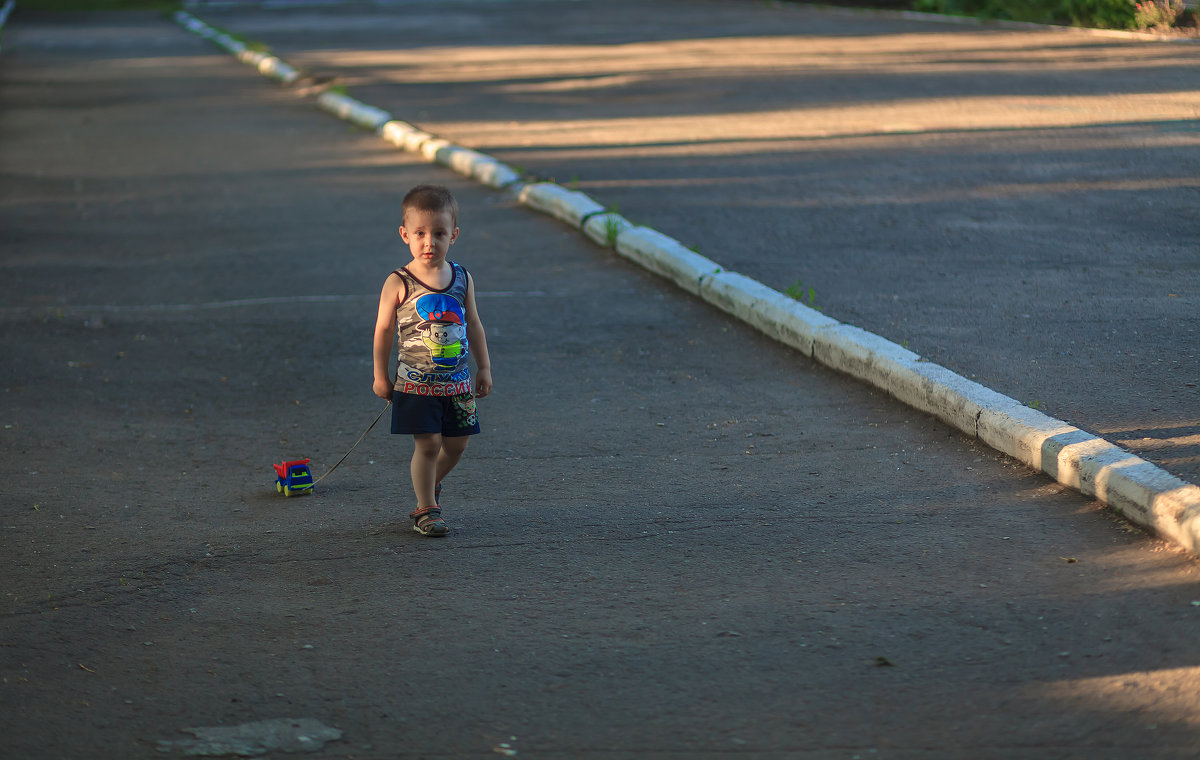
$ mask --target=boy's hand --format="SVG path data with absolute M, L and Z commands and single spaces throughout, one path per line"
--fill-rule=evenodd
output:
M 392 396 L 394 388 L 392 383 L 385 379 L 376 378 L 373 384 L 373 390 L 376 396 L 389 401 L 392 400 Z
M 476 381 L 475 398 L 482 398 L 490 394 L 492 390 L 492 375 L 489 367 L 484 369 L 478 369 L 476 375 Z

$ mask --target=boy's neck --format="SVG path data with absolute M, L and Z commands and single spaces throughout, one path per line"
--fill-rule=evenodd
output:
M 413 259 L 407 266 L 408 271 L 420 279 L 434 281 L 441 285 L 440 281 L 449 277 L 452 272 L 452 268 L 448 260 L 444 260 L 435 265 L 428 264 L 418 259 Z

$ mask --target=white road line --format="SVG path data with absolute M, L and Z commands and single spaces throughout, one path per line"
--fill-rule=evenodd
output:
M 108 304 L 8 307 L 0 308 L 0 317 L 43 316 L 71 316 L 122 313 L 145 313 L 190 312 L 303 303 L 322 303 L 375 302 L 379 296 L 372 294 L 358 295 L 333 295 L 283 296 L 241 299 L 184 304 Z M 481 291 L 476 296 L 480 298 L 532 298 L 547 297 L 547 293 L 543 291 Z

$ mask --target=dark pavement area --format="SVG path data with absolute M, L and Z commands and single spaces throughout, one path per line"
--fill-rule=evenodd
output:
M 354 96 L 440 136 L 589 194 L 595 200 L 779 291 L 793 286 L 831 317 L 870 330 L 978 382 L 1109 440 L 1193 483 L 1200 483 L 1200 184 L 1196 171 L 1200 145 L 1200 44 L 1095 36 L 1063 29 L 976 27 L 797 5 L 708 0 L 572 2 L 430 2 L 266 10 L 196 6 L 206 21 L 262 43 L 289 62 L 347 85 Z
M 1200 657 L 1196 560 L 1132 528 L 1096 504 L 875 391 L 815 365 L 545 217 L 339 122 L 166 20 L 143 14 L 48 16 L 17 12 L 6 27 L 0 65 L 0 351 L 0 590 L 0 758 L 182 758 L 189 727 L 230 727 L 283 718 L 312 719 L 343 733 L 311 756 L 346 758 L 450 757 L 1123 758 L 1194 758 Z M 423 181 L 446 183 L 460 197 L 462 233 L 453 255 L 476 275 L 497 388 L 480 406 L 483 429 L 442 495 L 452 535 L 430 540 L 410 531 L 409 441 L 377 430 L 309 497 L 276 496 L 270 463 L 309 455 L 319 475 L 342 456 L 381 408 L 371 393 L 371 339 L 379 284 L 406 256 L 395 232 L 401 194 Z

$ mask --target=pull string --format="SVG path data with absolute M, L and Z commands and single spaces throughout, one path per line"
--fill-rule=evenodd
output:
M 366 436 L 375 426 L 392 404 L 390 399 L 385 406 L 367 428 L 359 438 L 341 458 L 325 473 L 313 483 L 314 487 L 340 466 L 359 444 L 364 440 Z

